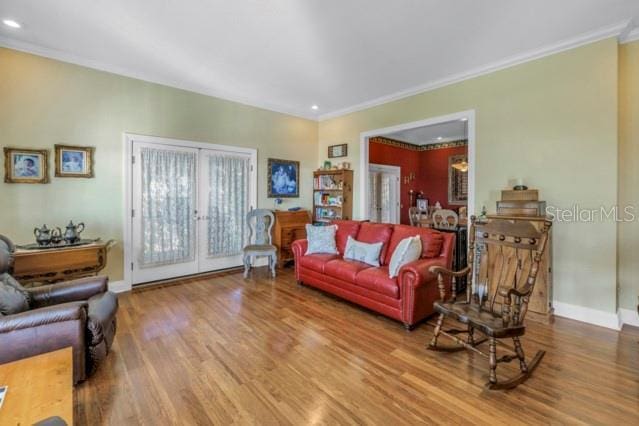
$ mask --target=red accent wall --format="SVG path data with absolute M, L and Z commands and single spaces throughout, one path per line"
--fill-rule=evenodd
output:
M 430 205 L 434 205 L 438 200 L 444 208 L 451 208 L 455 210 L 460 206 L 448 206 L 448 158 L 453 155 L 467 154 L 467 146 L 421 151 L 417 151 L 380 143 L 369 143 L 369 163 L 399 166 L 401 170 L 401 186 L 400 202 L 402 206 L 400 218 L 402 224 L 410 223 L 408 216 L 409 200 L 409 190 L 423 191 L 424 197 L 428 199 Z M 414 172 L 417 178 L 408 184 L 404 184 L 404 176 Z

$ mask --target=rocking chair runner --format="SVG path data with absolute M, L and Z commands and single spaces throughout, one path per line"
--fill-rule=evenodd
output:
M 468 267 L 456 273 L 439 266 L 430 267 L 430 272 L 438 275 L 438 286 L 441 300 L 434 303 L 435 311 L 439 313 L 433 337 L 427 348 L 432 350 L 450 352 L 468 349 L 487 357 L 490 363 L 488 389 L 504 389 L 513 388 L 522 383 L 530 376 L 546 352 L 539 350 L 530 363 L 526 361 L 520 338 L 525 332 L 524 320 L 528 305 L 529 298 L 533 291 L 541 257 L 546 247 L 547 235 L 552 223 L 545 219 L 543 228 L 539 230 L 530 222 L 512 221 L 505 219 L 494 219 L 486 223 L 477 222 L 472 216 L 469 241 Z M 520 374 L 506 381 L 498 381 L 496 374 L 497 364 L 519 360 Z M 496 347 L 499 339 L 512 338 L 515 353 L 497 358 Z M 455 278 L 469 275 L 465 301 L 461 302 L 456 301 Z M 445 316 L 467 325 L 467 330 L 458 329 L 443 330 L 442 326 Z M 438 342 L 439 335 L 444 335 L 456 342 L 459 346 L 440 346 Z M 489 340 L 489 353 L 482 352 L 477 346 Z M 446 289 L 449 278 L 452 283 L 450 297 L 446 299 Z M 476 341 L 475 330 L 487 337 Z M 467 335 L 465 341 L 455 335 L 462 333 Z M 476 247 L 480 255 L 477 262 L 474 258 Z

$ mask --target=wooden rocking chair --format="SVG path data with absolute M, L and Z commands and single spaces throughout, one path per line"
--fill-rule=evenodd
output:
M 477 222 L 473 215 L 470 224 L 468 267 L 456 273 L 439 266 L 431 267 L 430 272 L 438 275 L 438 284 L 441 300 L 434 303 L 434 309 L 439 313 L 433 337 L 428 346 L 430 350 L 452 352 L 467 349 L 489 358 L 489 382 L 485 385 L 490 389 L 506 389 L 513 388 L 522 383 L 530 376 L 546 352 L 539 350 L 530 362 L 526 361 L 520 338 L 525 332 L 524 320 L 528 305 L 529 298 L 533 291 L 541 258 L 546 246 L 547 236 L 552 222 L 545 220 L 541 229 L 537 229 L 532 223 L 505 219 L 493 219 L 489 222 Z M 515 359 L 519 360 L 520 374 L 508 380 L 497 381 L 496 369 L 499 363 L 509 362 Z M 499 339 L 512 338 L 515 352 L 498 358 L 496 348 Z M 465 302 L 456 301 L 455 279 L 468 275 Z M 442 330 L 444 317 L 452 317 L 457 321 L 467 325 L 467 329 Z M 437 339 L 443 334 L 456 342 L 456 346 L 440 346 Z M 478 345 L 489 340 L 489 354 L 479 350 Z M 477 330 L 487 337 L 477 340 L 473 332 Z M 446 289 L 448 282 L 452 282 L 450 296 L 446 298 Z M 463 333 L 467 335 L 465 340 L 456 336 Z M 479 257 L 475 261 L 476 250 Z

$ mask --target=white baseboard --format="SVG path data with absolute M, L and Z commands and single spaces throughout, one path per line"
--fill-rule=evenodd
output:
M 632 326 L 639 327 L 639 314 L 637 310 L 629 309 L 619 308 L 618 313 L 618 321 L 620 326 L 627 324 Z
M 131 285 L 125 281 L 123 280 L 119 280 L 121 281 L 110 281 L 108 285 L 110 291 L 112 291 L 116 293 L 121 293 L 126 292 L 131 290 Z
M 621 328 L 618 315 L 614 313 L 602 311 L 590 308 L 554 301 L 553 303 L 554 311 L 554 315 L 575 320 L 615 330 L 620 330 Z

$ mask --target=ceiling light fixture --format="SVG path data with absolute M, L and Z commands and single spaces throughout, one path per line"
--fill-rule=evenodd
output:
M 14 20 L 8 19 L 4 19 L 3 22 L 6 26 L 8 26 L 12 28 L 21 28 L 21 24 L 20 24 Z
M 313 110 L 318 110 L 319 108 L 319 106 L 317 105 L 312 105 L 311 108 Z
M 441 137 L 437 137 L 438 142 L 439 141 L 443 140 L 443 137 L 439 136 Z
M 461 121 L 465 122 L 468 121 L 468 118 L 464 117 L 465 118 L 461 118 Z

